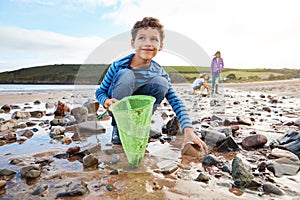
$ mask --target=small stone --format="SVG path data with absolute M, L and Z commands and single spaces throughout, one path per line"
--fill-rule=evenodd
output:
M 36 118 L 42 118 L 45 114 L 45 112 L 41 111 L 34 111 L 30 112 L 31 117 Z
M 38 186 L 31 192 L 31 195 L 39 195 L 48 189 L 48 185 L 47 184 L 43 184 Z
M 230 136 L 228 137 L 218 145 L 217 151 L 220 152 L 225 152 L 236 151 L 240 149 L 236 142 L 235 143 L 234 139 Z
M 279 158 L 285 157 L 286 158 L 296 158 L 294 159 L 298 160 L 298 156 L 291 152 L 287 150 L 276 148 L 272 149 L 272 150 L 270 154 L 272 156 Z
M 75 147 L 71 147 L 65 152 L 70 155 L 71 155 L 80 151 L 80 147 L 78 146 L 73 146 Z
M 61 142 L 64 144 L 68 144 L 67 145 L 72 143 L 72 139 L 67 137 L 68 138 L 62 138 Z
M 245 117 L 239 116 L 237 116 L 236 118 L 239 124 L 250 126 L 253 125 L 253 121 L 252 123 L 251 119 Z
M 11 109 L 11 108 L 7 103 L 5 106 L 4 104 L 1 108 L 4 112 L 5 113 L 9 113 Z
M 209 180 L 208 176 L 204 175 L 206 174 L 200 173 L 196 179 L 195 180 L 195 181 L 202 182 L 208 182 Z
M 266 162 L 262 162 L 258 164 L 257 168 L 259 172 L 265 172 L 267 165 L 267 163 Z
M 271 108 L 269 107 L 263 107 L 262 109 L 267 112 L 271 112 Z
M 119 173 L 119 171 L 117 170 L 113 170 L 108 174 L 113 175 L 118 175 Z
M 25 177 L 28 178 L 32 179 L 35 178 L 39 177 L 41 175 L 41 171 L 39 170 L 31 169 L 33 170 L 29 170 L 26 174 Z
M 258 148 L 262 147 L 266 144 L 268 140 L 266 136 L 261 134 L 256 134 L 254 135 L 248 136 L 242 140 L 242 147 L 247 150 L 254 148 Z
M 97 158 L 91 154 L 86 156 L 83 158 L 83 166 L 86 167 L 91 167 L 99 164 L 98 158 Z
M 191 143 L 187 143 L 184 147 L 182 151 L 182 155 L 184 155 L 194 157 L 203 157 L 205 154 L 205 152 L 200 150 L 199 146 L 197 144 Z
M 120 156 L 118 154 L 114 154 L 111 159 L 111 164 L 115 164 L 119 162 L 120 160 Z
M 74 108 L 71 110 L 71 116 L 72 114 L 75 118 L 77 123 L 79 123 L 87 121 L 88 116 L 88 112 L 89 113 L 87 108 L 83 106 L 84 107 L 80 107 Z
M 12 170 L 4 168 L 0 168 L 0 176 L 8 176 L 16 174 L 16 172 Z
M 35 105 L 40 105 L 41 103 L 41 101 L 39 100 L 37 100 L 32 103 Z
M 264 183 L 263 185 L 263 189 L 266 194 L 272 194 L 281 195 L 279 196 L 284 195 L 283 191 L 279 189 L 279 188 L 272 184 L 268 183 Z
M 21 159 L 13 159 L 9 162 L 11 163 L 9 164 L 16 165 L 23 162 Z
M 242 188 L 246 188 L 252 183 L 253 177 L 249 170 L 248 171 L 244 164 L 240 158 L 236 156 L 233 160 L 232 163 L 232 176 L 234 181 L 234 185 L 237 187 Z
M 32 137 L 34 135 L 33 131 L 29 130 L 31 129 L 27 129 L 25 130 L 21 130 L 16 132 L 16 134 L 20 136 L 24 136 L 28 138 Z
M 11 118 L 14 119 L 27 119 L 31 117 L 31 114 L 29 112 L 21 111 L 16 111 L 12 114 Z
M 56 198 L 63 197 L 68 197 L 81 196 L 85 194 L 89 191 L 85 182 L 81 181 L 82 182 L 72 182 L 66 185 L 65 191 L 61 192 L 59 192 L 56 194 Z
M 45 102 L 45 107 L 46 109 L 50 109 L 54 108 L 55 104 L 54 106 L 54 103 L 51 103 L 47 102 L 46 104 Z
M 4 188 L 6 186 L 7 182 L 8 181 L 2 180 L 0 180 L 0 189 Z
M 218 165 L 220 161 L 214 156 L 215 155 L 210 154 L 208 155 L 207 155 L 203 158 L 202 163 L 203 164 L 209 166 L 214 166 L 212 165 L 216 166 Z

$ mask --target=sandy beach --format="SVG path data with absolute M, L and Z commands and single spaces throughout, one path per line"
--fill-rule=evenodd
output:
M 234 151 L 230 148 L 224 152 L 216 150 L 221 147 L 211 142 L 209 148 L 209 155 L 218 160 L 217 164 L 203 165 L 205 155 L 198 157 L 182 156 L 180 151 L 182 136 L 179 132 L 176 136 L 163 135 L 158 138 L 151 138 L 141 165 L 135 169 L 129 166 L 126 156 L 120 145 L 111 145 L 110 140 L 111 131 L 110 120 L 108 116 L 100 120 L 95 120 L 95 113 L 89 113 L 88 120 L 76 126 L 64 125 L 65 130 L 63 138 L 71 138 L 70 143 L 64 143 L 59 139 L 49 138 L 54 117 L 54 107 L 46 108 L 46 104 L 54 104 L 61 100 L 72 109 L 94 99 L 94 89 L 73 88 L 74 90 L 9 94 L 0 94 L 0 106 L 10 105 L 18 108 L 0 114 L 2 128 L 5 121 L 10 119 L 16 111 L 44 111 L 45 115 L 39 118 L 17 118 L 17 124 L 27 124 L 27 127 L 20 128 L 1 129 L 0 136 L 5 143 L 1 143 L 0 150 L 0 171 L 6 169 L 15 172 L 9 175 L 0 173 L 0 199 L 155 199 L 296 199 L 300 199 L 300 192 L 299 158 L 295 154 L 288 151 L 277 153 L 269 147 L 271 143 L 288 132 L 295 131 L 299 133 L 300 126 L 297 122 L 300 118 L 300 79 L 283 81 L 244 83 L 232 83 L 222 84 L 221 95 L 206 97 L 193 95 L 189 84 L 175 84 L 174 88 L 188 109 L 196 133 L 208 141 L 210 132 L 224 130 L 235 142 L 239 149 Z M 237 155 L 249 170 L 258 186 L 241 188 L 234 184 L 232 164 L 233 160 Z M 174 115 L 169 106 L 165 101 L 152 116 L 151 127 L 161 133 L 161 129 Z M 79 147 L 81 152 L 86 150 L 97 160 L 97 164 L 86 168 L 83 164 L 86 155 L 78 154 L 67 157 L 63 157 L 68 150 L 75 147 Z M 7 141 L 2 138 L 8 134 L 27 129 L 33 130 L 33 137 Z M 245 138 L 253 135 L 262 135 L 266 140 L 263 145 L 248 149 L 245 146 Z M 294 158 L 289 164 L 283 165 L 287 168 L 297 168 L 295 173 L 279 175 L 276 166 L 282 164 L 277 160 Z M 27 178 L 24 167 L 39 165 L 32 171 L 38 171 L 38 176 Z M 200 174 L 208 179 L 204 181 L 198 180 Z M 260 171 L 263 162 L 267 165 L 266 169 Z M 97 115 L 101 114 L 105 109 L 99 108 Z M 70 192 L 73 187 L 81 190 Z M 207 135 L 203 135 L 203 130 L 207 130 Z M 11 163 L 16 160 L 21 161 L 16 164 Z M 34 122 L 34 126 L 29 126 L 30 122 Z M 269 184 L 275 187 L 269 190 Z M 274 170 L 269 167 L 275 165 Z M 79 135 L 76 140 L 74 135 Z M 39 104 L 33 103 L 39 100 Z

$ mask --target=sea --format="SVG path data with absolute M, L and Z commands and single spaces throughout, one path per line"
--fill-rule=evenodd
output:
M 72 91 L 76 90 L 80 91 L 85 90 L 94 90 L 98 87 L 100 86 L 96 85 L 74 85 L 56 84 L 0 84 L 0 94 L 16 94 L 35 93 L 47 91 Z

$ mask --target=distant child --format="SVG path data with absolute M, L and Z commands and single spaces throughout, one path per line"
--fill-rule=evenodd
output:
M 204 95 L 205 88 L 207 90 L 207 94 L 209 94 L 210 86 L 208 83 L 209 77 L 209 75 L 207 74 L 202 74 L 202 75 L 200 74 L 199 78 L 195 79 L 193 83 L 192 84 L 193 94 L 196 94 L 196 91 L 199 90 L 200 90 L 200 95 Z
M 212 75 L 212 94 L 220 94 L 218 90 L 218 87 L 220 79 L 220 74 L 222 71 L 224 67 L 224 62 L 222 56 L 221 58 L 221 53 L 222 52 L 218 51 L 215 53 L 215 57 L 212 59 L 211 66 L 210 70 Z
M 135 53 L 130 54 L 112 63 L 109 68 L 100 86 L 95 93 L 97 99 L 107 110 L 114 103 L 126 96 L 137 95 L 147 95 L 155 97 L 154 110 L 159 106 L 163 99 L 166 98 L 172 107 L 178 118 L 184 134 L 184 137 L 182 143 L 182 147 L 189 142 L 193 142 L 199 146 L 203 150 L 207 152 L 207 146 L 194 132 L 189 115 L 184 105 L 175 92 L 171 83 L 169 76 L 161 66 L 151 59 L 163 48 L 163 43 L 164 35 L 163 26 L 158 19 L 150 17 L 146 17 L 141 21 L 137 21 L 134 25 L 131 31 L 132 38 L 131 41 L 131 46 L 135 49 Z M 112 115 L 112 123 L 113 129 L 111 142 L 114 144 L 120 144 L 121 142 L 119 136 L 118 128 L 114 118 Z

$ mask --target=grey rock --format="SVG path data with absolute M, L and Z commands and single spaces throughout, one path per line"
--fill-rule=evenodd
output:
M 11 163 L 9 164 L 16 165 L 23 162 L 21 159 L 13 159 L 9 162 Z
M 33 179 L 39 177 L 41 175 L 41 171 L 39 170 L 32 169 L 28 171 L 25 176 L 26 178 Z
M 87 108 L 89 114 L 90 113 L 96 113 L 99 108 L 99 104 L 100 106 L 99 102 L 92 100 L 90 100 L 86 102 L 82 105 Z
M 1 108 L 4 112 L 5 113 L 9 113 L 11 109 L 11 107 L 7 104 L 3 105 Z
M 33 131 L 29 130 L 31 129 L 27 129 L 25 130 L 21 130 L 16 132 L 17 135 L 20 136 L 24 136 L 28 138 L 32 137 L 34 135 Z
M 203 157 L 202 164 L 209 166 L 217 166 L 220 162 L 214 155 L 210 154 L 208 156 L 207 154 L 204 158 Z
M 209 181 L 209 177 L 202 173 L 200 173 L 196 179 L 195 180 L 195 181 L 202 182 L 208 182 Z
M 12 170 L 4 168 L 0 168 L 0 176 L 8 176 L 16 174 L 16 172 Z
M 261 134 L 256 134 L 254 135 L 248 136 L 242 140 L 242 147 L 247 150 L 254 148 L 258 148 L 262 147 L 266 144 L 268 140 L 266 136 Z
M 284 195 L 283 191 L 279 189 L 279 188 L 272 184 L 268 183 L 264 183 L 263 185 L 263 189 L 266 194 L 273 194 L 280 195 Z
M 14 119 L 27 119 L 31 117 L 31 116 L 30 112 L 20 111 L 16 111 L 12 114 L 11 118 Z
M 54 108 L 55 104 L 54 106 L 54 103 L 51 103 L 47 102 L 46 104 L 45 102 L 45 107 L 46 109 L 50 109 Z
M 240 150 L 239 146 L 237 144 L 231 136 L 228 137 L 223 141 L 219 144 L 216 146 L 218 146 L 217 149 L 218 152 L 225 152 L 236 151 Z
M 253 177 L 249 170 L 248 171 L 241 159 L 236 156 L 233 160 L 232 163 L 232 176 L 234 181 L 234 185 L 240 188 L 247 188 L 252 183 Z
M 224 141 L 226 139 L 226 135 L 224 133 L 217 131 L 209 129 L 201 129 L 201 134 L 204 139 L 205 143 L 210 146 L 214 146 L 218 143 Z
M 97 158 L 91 154 L 86 156 L 83 158 L 83 163 L 84 167 L 89 167 L 94 166 L 99 164 L 98 158 Z
M 48 185 L 47 184 L 43 184 L 38 186 L 31 192 L 31 195 L 39 195 L 48 189 Z
M 23 167 L 20 169 L 21 176 L 23 177 L 27 177 L 27 173 L 32 170 L 39 171 L 39 173 L 41 169 L 40 165 L 31 165 Z M 33 176 L 38 173 L 35 172 L 33 172 L 29 175 L 32 176 Z
M 300 164 L 296 161 L 293 161 L 287 158 L 279 158 L 274 161 L 267 164 L 267 169 L 272 172 L 273 172 L 276 177 L 280 177 L 284 175 L 290 175 L 292 176 L 297 174 L 300 168 Z
M 78 123 L 79 123 L 87 121 L 88 115 L 88 111 L 87 107 L 76 107 L 78 108 L 73 108 L 71 111 L 71 116 L 72 114 L 75 118 L 77 122 Z
M 4 188 L 6 186 L 7 182 L 8 181 L 2 180 L 0 180 L 0 189 Z
M 120 160 L 120 156 L 118 154 L 114 154 L 111 159 L 111 164 L 115 164 L 119 162 Z
M 68 197 L 81 196 L 85 194 L 89 191 L 85 182 L 81 181 L 82 182 L 77 182 L 73 183 L 73 182 L 70 183 L 66 186 L 65 191 L 61 192 L 59 192 L 56 194 L 56 198 L 63 197 Z

